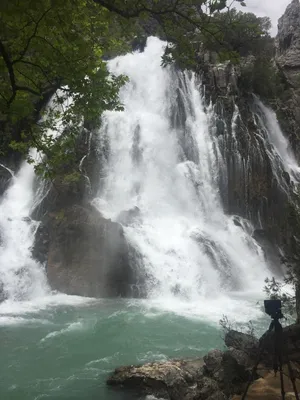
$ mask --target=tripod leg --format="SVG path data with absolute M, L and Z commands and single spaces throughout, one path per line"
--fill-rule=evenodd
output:
M 275 328 L 274 349 L 274 367 L 275 377 L 279 367 L 280 378 L 281 388 L 281 395 L 283 400 L 285 399 L 284 381 L 283 376 L 283 361 L 282 357 L 283 351 L 283 334 L 282 327 L 278 319 L 274 321 Z
M 281 395 L 283 400 L 285 399 L 285 395 L 284 384 L 283 375 L 282 358 L 283 357 L 279 356 L 279 371 L 280 375 L 281 389 Z
M 280 323 L 279 322 L 279 326 L 278 333 L 279 331 L 278 337 L 282 338 L 281 339 L 282 344 L 281 349 L 282 350 L 279 354 L 280 357 L 279 362 L 280 360 L 281 369 L 282 371 L 282 355 L 284 354 L 286 358 L 289 374 L 290 380 L 291 380 L 296 399 L 297 400 L 299 400 L 299 396 L 296 385 L 296 381 L 294 373 L 291 364 L 288 353 L 288 348 L 287 337 L 283 333 L 282 327 Z
M 286 350 L 286 356 L 287 362 L 289 373 L 290 379 L 292 383 L 293 389 L 295 394 L 296 400 L 299 400 L 299 396 L 296 385 L 296 379 L 292 368 L 291 363 L 289 359 L 288 353 Z
M 250 378 L 248 381 L 246 388 L 244 392 L 241 400 L 245 400 L 250 386 L 252 382 L 253 382 L 255 378 L 255 374 L 257 370 L 257 368 L 261 360 L 263 353 L 265 349 L 266 340 L 268 336 L 269 333 L 273 330 L 274 326 L 274 322 L 273 320 L 270 324 L 268 331 L 266 331 L 262 340 L 259 348 L 259 352 L 256 363 L 255 364 L 252 369 Z
M 250 379 L 249 379 L 245 390 L 243 396 L 241 400 L 245 400 L 250 386 L 252 382 L 253 382 L 255 378 L 255 374 L 258 366 L 261 360 L 264 349 L 264 344 L 265 338 L 263 342 L 261 345 L 261 346 L 257 360 L 255 364 L 252 369 Z

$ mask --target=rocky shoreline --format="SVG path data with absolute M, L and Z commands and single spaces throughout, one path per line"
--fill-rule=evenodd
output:
M 165 362 L 149 363 L 138 366 L 124 366 L 116 369 L 107 381 L 108 385 L 119 390 L 124 390 L 138 396 L 152 395 L 159 399 L 174 400 L 222 400 L 233 399 L 238 400 L 244 391 L 248 381 L 252 376 L 252 369 L 258 353 L 263 338 L 266 350 L 263 355 L 261 363 L 254 378 L 254 383 L 249 392 L 249 398 L 270 398 L 261 396 L 265 393 L 271 394 L 275 400 L 277 393 L 281 399 L 279 376 L 277 381 L 273 379 L 274 374 L 269 372 L 272 368 L 272 351 L 274 344 L 274 335 L 271 333 L 259 340 L 249 335 L 232 330 L 227 332 L 225 338 L 226 350 L 212 350 L 202 358 L 176 360 L 169 360 Z M 300 358 L 300 324 L 284 328 L 284 341 L 287 345 L 289 357 L 293 362 L 293 368 L 300 391 L 300 372 L 299 368 Z M 286 383 L 287 398 L 293 399 L 291 392 L 292 388 Z

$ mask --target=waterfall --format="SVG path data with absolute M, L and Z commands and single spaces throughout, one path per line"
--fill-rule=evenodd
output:
M 31 258 L 31 247 L 33 243 L 35 233 L 39 223 L 30 219 L 30 215 L 32 210 L 38 199 L 40 192 L 34 193 L 34 185 L 35 175 L 33 166 L 24 162 L 17 174 L 13 176 L 12 181 L 9 187 L 2 198 L 0 206 L 0 229 L 1 235 L 0 258 L 0 296 L 13 301 L 23 301 L 43 296 L 49 292 L 49 290 L 44 272 L 40 265 Z
M 271 163 L 274 175 L 283 187 L 282 177 L 284 172 L 288 174 L 291 180 L 295 183 L 299 182 L 300 176 L 300 169 L 287 139 L 283 134 L 280 128 L 275 112 L 266 106 L 257 98 L 254 99 L 257 107 L 257 111 L 256 115 L 258 120 L 258 127 L 261 133 L 261 136 L 264 141 L 265 148 Z
M 117 57 L 108 64 L 113 74 L 127 74 L 130 82 L 121 90 L 121 100 L 125 107 L 124 112 L 106 112 L 99 137 L 109 142 L 108 149 L 109 158 L 106 168 L 106 178 L 101 180 L 98 198 L 93 201 L 106 217 L 116 220 L 127 210 L 134 210 L 135 217 L 124 228 L 127 239 L 140 255 L 147 288 L 148 295 L 163 302 L 182 300 L 197 302 L 208 298 L 212 300 L 222 294 L 260 291 L 264 280 L 268 274 L 261 249 L 247 232 L 229 216 L 225 215 L 220 199 L 218 183 L 220 151 L 202 101 L 200 83 L 194 74 L 161 67 L 161 56 L 166 44 L 153 37 L 148 39 L 144 53 L 135 53 Z
M 104 114 L 99 132 L 99 149 L 102 165 L 98 194 L 93 202 L 104 216 L 123 224 L 129 247 L 133 250 L 132 265 L 137 271 L 149 299 L 158 302 L 160 307 L 177 308 L 181 304 L 206 308 L 212 313 L 212 303 L 232 308 L 231 297 L 254 299 L 261 296 L 264 279 L 269 273 L 262 249 L 252 237 L 253 228 L 251 223 L 225 213 L 222 203 L 220 190 L 224 185 L 228 174 L 222 139 L 216 132 L 213 107 L 205 107 L 202 98 L 202 87 L 199 78 L 191 72 L 181 72 L 172 67 L 162 68 L 161 61 L 165 43 L 151 36 L 143 53 L 137 52 L 117 57 L 109 62 L 109 70 L 115 74 L 126 74 L 130 79 L 122 89 L 120 95 L 125 111 L 108 111 Z M 38 223 L 30 219 L 31 212 L 45 192 L 41 188 L 36 192 L 34 168 L 24 162 L 0 202 L 0 229 L 1 235 L 0 258 L 0 291 L 5 298 L 14 301 L 33 301 L 42 304 L 41 298 L 49 299 L 53 294 L 48 286 L 44 268 L 31 258 L 31 249 Z M 298 166 L 288 149 L 287 142 L 274 124 L 274 114 L 258 102 L 257 122 L 274 169 L 274 174 L 279 174 L 281 168 L 296 177 Z M 236 125 L 239 113 L 236 107 L 232 122 L 232 148 L 239 158 L 235 166 L 247 169 L 239 152 Z M 235 303 L 237 313 L 242 312 L 240 301 Z M 68 302 L 66 298 L 57 296 L 57 303 Z

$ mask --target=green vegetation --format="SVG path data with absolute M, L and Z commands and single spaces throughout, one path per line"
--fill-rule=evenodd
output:
M 126 33 L 121 32 L 119 27 L 115 29 L 112 36 L 112 18 L 108 10 L 98 7 L 94 2 L 67 0 L 63 2 L 52 0 L 7 0 L 0 4 L 1 25 L 0 30 L 0 103 L 2 135 L 2 143 L 11 143 L 12 148 L 26 154 L 29 148 L 36 148 L 43 151 L 47 158 L 47 171 L 51 172 L 57 165 L 68 161 L 72 154 L 72 148 L 78 129 L 84 119 L 91 120 L 106 109 L 115 109 L 119 107 L 118 92 L 121 85 L 125 82 L 125 78 L 110 76 L 102 57 L 105 52 L 119 51 L 126 37 Z M 47 113 L 40 112 L 45 104 L 58 89 L 57 95 Z M 57 131 L 65 131 L 63 137 L 57 138 Z M 67 98 L 72 98 L 71 106 L 66 107 Z M 38 170 L 45 171 L 45 167 Z M 29 161 L 33 161 L 29 155 Z
M 121 110 L 118 95 L 120 87 L 127 81 L 125 76 L 113 76 L 108 72 L 105 60 L 108 56 L 124 53 L 130 49 L 129 45 L 133 39 L 142 35 L 157 34 L 173 43 L 167 48 L 163 63 L 176 61 L 180 66 L 192 68 L 197 65 L 197 53 L 202 45 L 207 49 L 217 51 L 221 59 L 252 53 L 261 38 L 266 37 L 269 26 L 268 20 L 230 10 L 231 2 L 224 0 L 168 0 L 68 0 L 3 0 L 0 6 L 0 105 L 1 153 L 5 153 L 8 147 L 27 155 L 29 162 L 34 162 L 28 151 L 31 147 L 42 151 L 46 156 L 42 162 L 36 165 L 37 172 L 47 177 L 52 177 L 56 170 L 61 169 L 74 158 L 75 139 L 84 123 L 99 124 L 101 113 L 106 110 Z M 45 106 L 56 91 L 51 107 L 45 112 Z M 244 6 L 243 0 L 235 0 Z M 67 99 L 73 99 L 67 107 Z

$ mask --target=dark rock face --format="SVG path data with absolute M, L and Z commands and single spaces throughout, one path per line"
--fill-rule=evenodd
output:
M 300 285 L 299 282 L 296 286 L 296 309 L 297 317 L 298 317 L 297 319 L 297 323 L 300 324 Z
M 269 154 L 270 149 L 266 139 L 265 118 L 254 96 L 245 94 L 241 84 L 241 67 L 228 63 L 215 65 L 212 55 L 203 54 L 199 66 L 199 70 L 202 75 L 204 88 L 204 96 L 207 107 L 213 105 L 214 113 L 211 117 L 210 123 L 212 132 L 217 136 L 222 158 L 216 153 L 219 165 L 219 181 L 220 193 L 226 213 L 250 220 L 256 229 L 263 228 L 268 234 L 268 238 L 260 243 L 270 264 L 275 265 L 276 273 L 280 268 L 280 260 L 278 252 L 278 245 L 282 246 L 287 237 L 291 236 L 290 227 L 286 222 L 288 218 L 290 197 L 293 191 L 293 184 L 286 176 L 283 170 L 275 176 Z M 246 65 L 251 67 L 253 60 L 250 56 L 242 61 Z
M 137 207 L 135 207 L 129 210 L 123 211 L 118 215 L 117 220 L 120 223 L 124 226 L 126 226 L 130 225 L 136 221 L 138 221 L 140 216 L 140 209 Z
M 0 197 L 5 192 L 8 187 L 11 180 L 13 176 L 12 172 L 4 166 L 5 165 L 0 164 Z
M 106 150 L 105 136 L 100 144 L 98 135 L 84 128 L 77 140 L 75 165 L 66 166 L 66 173 L 77 171 L 76 179 L 67 179 L 65 175 L 58 176 L 49 188 L 45 197 L 32 214 L 33 218 L 42 221 L 37 231 L 35 243 L 32 249 L 32 253 L 35 259 L 46 264 L 47 277 L 52 288 L 65 293 L 93 297 L 137 297 L 143 293 L 140 280 L 132 267 L 131 252 L 124 236 L 122 225 L 103 218 L 98 210 L 90 205 L 90 201 L 95 195 L 98 189 Z M 129 220 L 132 216 L 130 212 L 125 217 Z
M 279 19 L 278 24 L 277 49 L 277 61 L 283 69 L 284 67 L 288 80 L 293 84 L 299 86 L 298 73 L 300 69 L 300 5 L 299 0 L 293 0 L 287 7 L 283 16 Z
M 108 385 L 113 386 L 121 386 L 127 389 L 133 389 L 139 393 L 150 394 L 167 399 L 177 400 L 190 399 L 196 399 L 193 385 L 203 377 L 201 367 L 203 363 L 201 359 L 187 360 L 179 361 L 175 360 L 162 363 L 156 363 L 146 364 L 142 366 L 136 366 L 123 367 L 116 369 L 114 373 L 107 381 Z M 202 381 L 200 390 L 202 395 L 199 399 L 207 398 L 211 394 L 218 389 L 217 385 L 211 380 L 206 377 L 207 381 Z
M 237 350 L 241 350 L 247 353 L 252 355 L 256 353 L 259 346 L 259 342 L 254 336 L 239 332 L 234 330 L 230 330 L 225 336 L 225 343 L 228 348 L 233 348 Z
M 205 368 L 208 373 L 212 373 L 214 374 L 219 368 L 221 364 L 222 360 L 223 354 L 221 350 L 216 349 L 211 351 L 203 358 L 203 359 L 205 363 Z
M 121 225 L 104 219 L 98 211 L 92 207 L 85 207 L 75 205 L 71 207 L 62 209 L 58 212 L 50 213 L 40 226 L 37 233 L 37 239 L 32 253 L 41 261 L 46 261 L 48 279 L 52 288 L 68 294 L 96 297 L 104 297 L 131 296 L 131 286 L 134 282 L 134 277 L 128 259 L 128 248 Z
M 6 300 L 7 299 L 6 294 L 4 290 L 4 286 L 1 280 L 0 281 L 0 303 Z
M 276 40 L 276 62 L 282 74 L 286 81 L 286 90 L 279 101 L 277 112 L 281 125 L 285 132 L 289 137 L 299 161 L 300 157 L 300 82 L 299 78 L 300 70 L 300 5 L 299 0 L 293 0 L 288 6 L 284 14 L 278 21 L 278 34 Z

